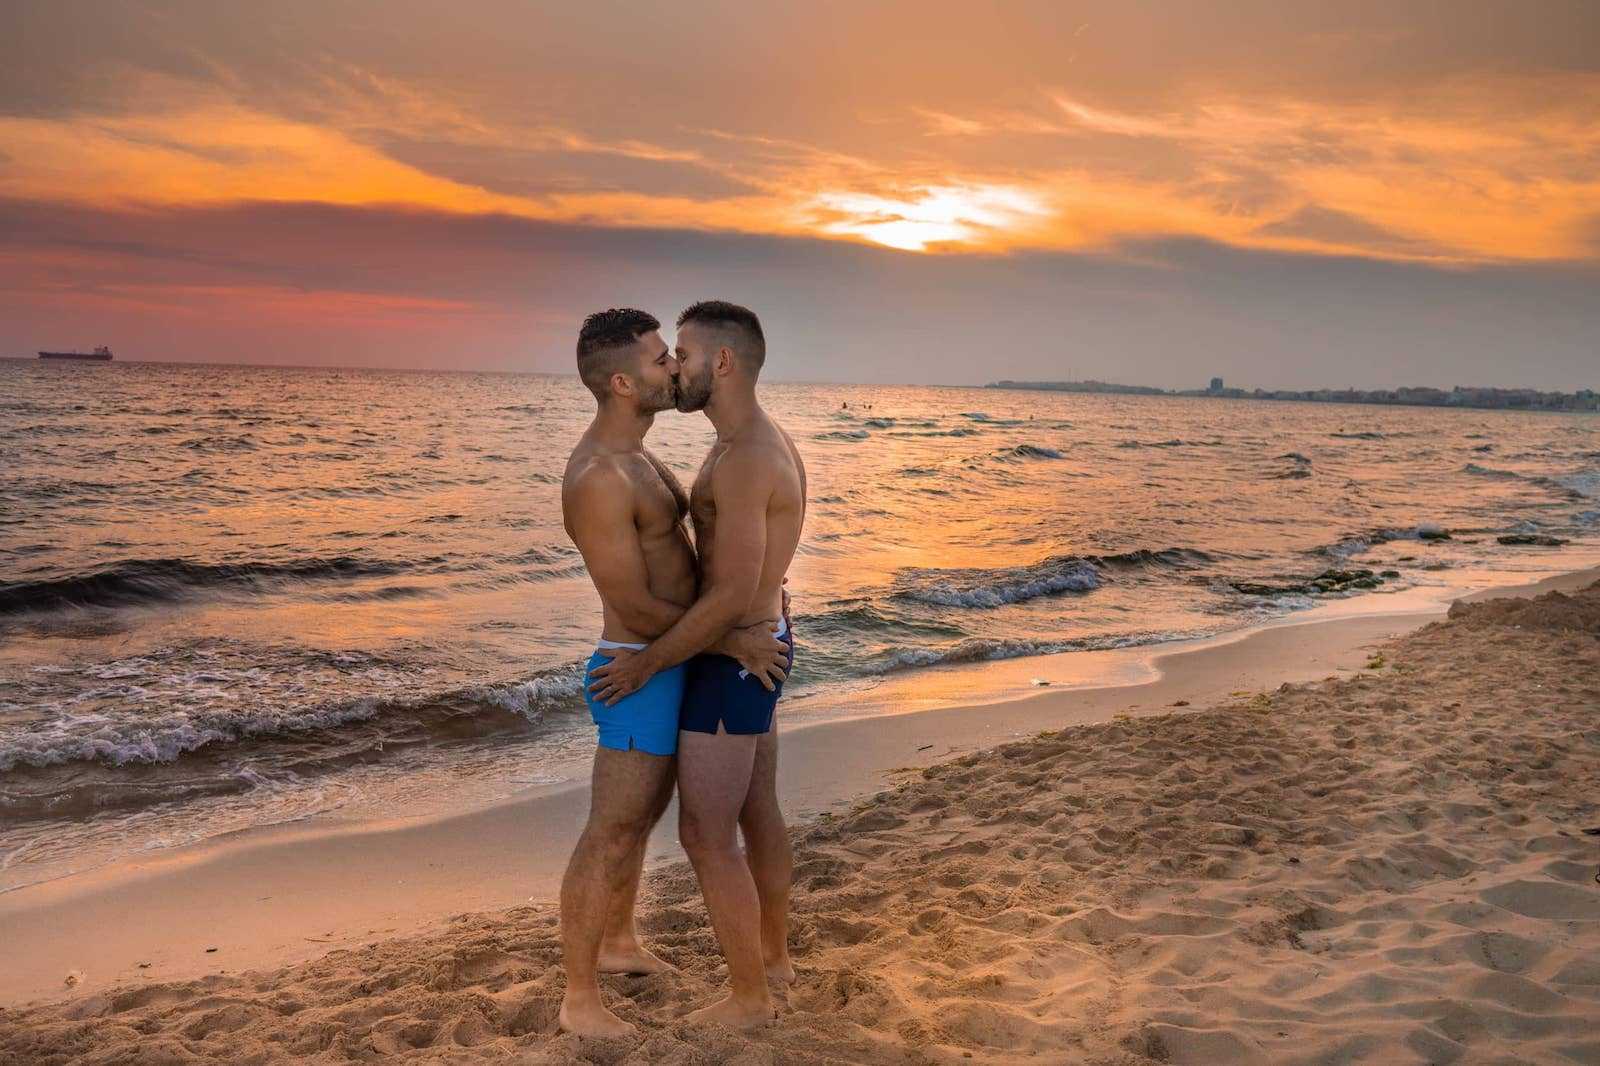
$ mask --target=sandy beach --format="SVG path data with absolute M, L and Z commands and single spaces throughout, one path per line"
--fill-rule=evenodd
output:
M 362 1062 L 773 1066 L 922 1064 L 1600 1066 L 1600 49 L 1600 3 L 1139 3 L 627 4 L 15 0 L 0 13 L 0 1066 L 281 1066 Z
M 1 902 L 7 1002 L 69 998 L 0 1012 L 0 1063 L 359 1061 L 394 1055 L 420 1061 L 615 1062 L 1585 1062 L 1600 1059 L 1600 885 L 1600 746 L 1600 582 L 1579 592 L 1457 605 L 1448 620 L 1369 618 L 1278 628 L 1160 660 L 1161 679 L 1143 685 L 1045 694 L 1013 703 L 841 722 L 786 736 L 785 799 L 793 811 L 834 807 L 793 829 L 797 853 L 794 946 L 801 973 L 778 1025 L 752 1036 L 680 1026 L 677 1015 L 714 997 L 722 978 L 715 944 L 687 864 L 659 863 L 649 876 L 640 927 L 679 974 L 606 979 L 610 1004 L 641 1031 L 631 1042 L 581 1041 L 554 1031 L 562 983 L 549 890 L 586 801 L 582 790 L 557 791 L 448 820 L 307 834 L 267 833 L 126 869 L 8 894 Z M 477 883 L 485 907 L 430 925 L 426 914 Z M 536 829 L 549 843 L 515 853 L 506 842 Z M 670 822 L 657 835 L 659 854 L 671 859 Z M 1589 573 L 1528 590 L 1587 585 Z

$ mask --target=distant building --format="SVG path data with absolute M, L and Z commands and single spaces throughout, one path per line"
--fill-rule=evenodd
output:
M 1214 377 L 1210 379 L 1208 391 L 1214 393 L 1222 392 L 1224 388 L 1224 379 L 1221 377 Z

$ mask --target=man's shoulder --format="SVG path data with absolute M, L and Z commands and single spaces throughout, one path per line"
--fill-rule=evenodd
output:
M 752 455 L 765 455 L 780 454 L 787 457 L 790 443 L 790 438 L 779 422 L 769 414 L 764 413 L 759 423 L 751 432 L 740 437 L 734 444 L 734 448 Z
M 580 499 L 595 496 L 632 495 L 635 485 L 630 457 L 616 453 L 591 453 L 583 456 L 574 456 L 567 467 L 563 480 L 563 495 Z
M 786 438 L 774 421 L 769 428 L 731 443 L 718 461 L 715 471 L 717 478 L 730 477 L 745 480 L 755 479 L 766 480 L 792 467 L 793 457 Z

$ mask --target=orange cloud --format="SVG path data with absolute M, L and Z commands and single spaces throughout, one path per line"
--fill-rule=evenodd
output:
M 644 137 L 604 137 L 554 120 L 511 122 L 463 99 L 349 67 L 339 77 L 308 87 L 294 116 L 251 105 L 216 87 L 202 91 L 151 75 L 132 89 L 137 106 L 119 114 L 0 118 L 0 138 L 10 159 L 0 174 L 0 196 L 93 203 L 205 204 L 238 201 L 303 201 L 347 205 L 380 204 L 610 226 L 669 227 L 850 240 L 940 254 L 1108 248 L 1133 238 L 1199 237 L 1239 247 L 1459 263 L 1592 258 L 1592 219 L 1600 213 L 1600 77 L 1574 74 L 1451 84 L 1424 98 L 1337 103 L 1195 92 L 1189 104 L 1149 112 L 1106 107 L 1061 91 L 1042 92 L 1031 110 L 920 108 L 879 120 L 883 136 L 871 150 L 842 151 L 820 141 L 679 127 Z M 511 177 L 427 164 L 452 152 L 498 151 Z M 651 183 L 652 166 L 685 166 L 708 179 L 691 194 Z M 566 166 L 584 161 L 561 181 L 541 184 L 540 166 Z M 394 147 L 424 141 L 432 154 L 418 163 Z

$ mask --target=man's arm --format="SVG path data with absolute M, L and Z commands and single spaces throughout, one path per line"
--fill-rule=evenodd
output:
M 649 575 L 634 518 L 633 483 L 623 472 L 607 464 L 596 464 L 578 476 L 566 495 L 568 528 L 597 589 L 631 632 L 653 638 L 669 630 L 685 611 L 687 607 L 652 595 L 649 586 Z
M 714 548 L 701 596 L 668 630 L 637 655 L 620 657 L 592 673 L 597 680 L 591 687 L 597 698 L 610 704 L 636 690 L 655 673 L 677 665 L 710 646 L 748 612 L 758 587 L 765 556 L 767 506 L 773 491 L 770 467 L 759 456 L 736 453 L 722 457 L 712 477 L 717 506 Z

